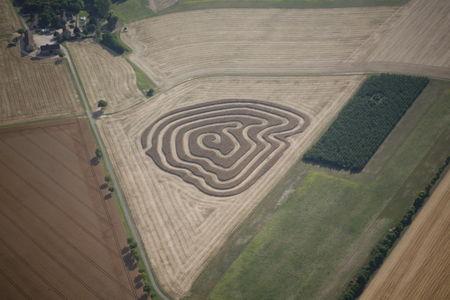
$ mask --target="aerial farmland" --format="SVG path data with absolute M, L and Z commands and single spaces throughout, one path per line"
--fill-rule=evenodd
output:
M 0 189 L 2 208 L 0 212 L 0 286 L 7 299 L 180 299 L 189 300 L 268 299 L 379 299 L 448 299 L 448 243 L 445 202 L 448 198 L 450 127 L 450 3 L 446 0 L 242 0 L 123 0 L 78 0 L 50 3 L 40 0 L 0 1 L 0 67 L 2 72 L 0 100 Z

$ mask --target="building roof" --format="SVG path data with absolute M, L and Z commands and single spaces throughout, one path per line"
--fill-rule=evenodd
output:
M 58 44 L 48 44 L 44 45 L 40 47 L 41 51 L 60 50 L 58 49 L 60 49 L 60 45 Z

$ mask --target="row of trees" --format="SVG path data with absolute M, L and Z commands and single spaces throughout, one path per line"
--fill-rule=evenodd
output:
M 142 278 L 144 282 L 143 291 L 153 299 L 155 299 L 156 295 L 152 289 L 150 283 L 146 269 L 141 267 L 141 268 L 137 269 Z M 137 248 L 137 242 L 131 237 L 127 239 L 128 247 L 129 245 L 131 255 L 133 259 L 137 262 L 141 261 L 140 260 L 139 252 Z
M 305 153 L 303 160 L 307 162 L 318 164 L 333 168 L 349 170 L 353 172 L 360 172 L 403 115 L 429 82 L 427 78 L 399 75 L 381 74 L 372 76 L 365 81 L 359 89 L 318 142 Z
M 396 241 L 398 240 L 402 233 L 411 223 L 413 218 L 424 204 L 426 199 L 429 197 L 431 189 L 441 176 L 443 172 L 450 163 L 450 156 L 448 156 L 444 163 L 438 170 L 428 185 L 418 195 L 414 201 L 412 206 L 394 228 L 393 227 L 374 248 L 371 252 L 369 259 L 365 266 L 357 273 L 347 286 L 345 290 L 339 299 L 342 300 L 353 300 L 358 298 L 361 294 L 372 275 L 376 272 L 381 265 Z
M 127 238 L 127 242 L 129 249 L 129 254 L 131 259 L 131 263 L 137 265 L 141 259 L 138 248 L 137 242 L 131 237 Z M 156 299 L 156 295 L 154 291 L 153 291 L 151 287 L 149 278 L 146 269 L 141 267 L 138 271 L 144 283 L 143 290 L 145 294 L 150 296 L 152 299 Z M 111 183 L 111 178 L 108 174 L 104 177 L 104 181 L 108 184 L 108 189 L 112 194 L 115 190 Z M 95 153 L 97 160 L 103 159 L 103 155 L 102 151 L 97 147 Z

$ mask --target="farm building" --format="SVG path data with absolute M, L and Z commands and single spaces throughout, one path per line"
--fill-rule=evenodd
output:
M 58 53 L 60 49 L 60 45 L 58 44 L 47 44 L 40 47 L 40 54 L 45 56 L 54 55 Z

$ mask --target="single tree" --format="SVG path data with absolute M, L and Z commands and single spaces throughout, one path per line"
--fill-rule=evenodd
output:
M 131 248 L 131 253 L 133 257 L 137 260 L 138 260 L 138 252 L 136 248 L 132 249 Z
M 105 100 L 99 100 L 97 106 L 101 108 L 106 108 L 108 104 Z
M 108 175 L 104 177 L 105 182 L 110 182 L 111 180 L 110 176 Z
M 114 15 L 110 15 L 108 18 L 107 28 L 111 31 L 115 31 L 114 30 L 116 27 L 117 23 L 119 19 L 118 17 Z
M 17 33 L 21 34 L 21 35 L 25 33 L 27 31 L 25 29 L 21 28 L 17 30 Z
M 149 285 L 145 285 L 143 289 L 144 292 L 149 293 L 151 291 L 151 287 Z
M 94 33 L 96 30 L 96 25 L 94 24 L 88 24 L 86 27 L 86 32 L 89 33 Z
M 147 96 L 150 97 L 152 97 L 154 93 L 154 91 L 151 87 L 147 92 Z
M 114 187 L 110 186 L 112 187 L 109 187 L 108 189 L 111 193 L 114 192 Z
M 97 159 L 101 159 L 103 155 L 102 156 L 102 152 L 98 147 L 95 151 L 95 152 Z

